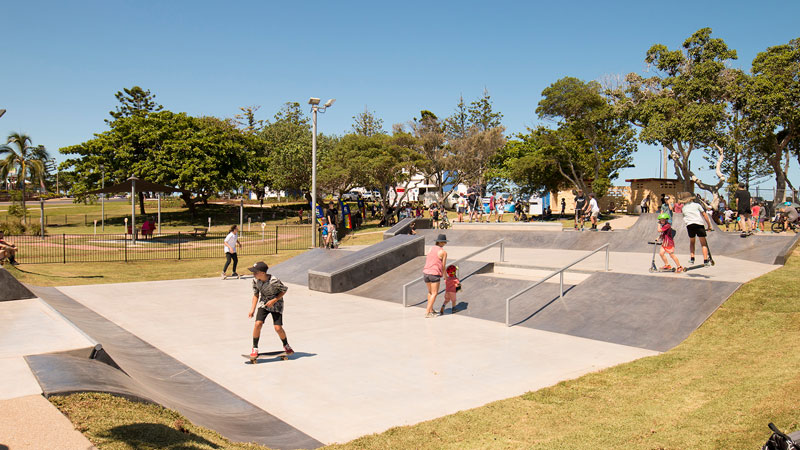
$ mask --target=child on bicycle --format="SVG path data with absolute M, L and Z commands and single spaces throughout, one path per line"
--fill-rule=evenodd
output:
M 659 253 L 665 265 L 661 269 L 661 271 L 668 271 L 672 270 L 666 255 L 668 253 L 676 265 L 675 271 L 679 273 L 684 271 L 684 270 L 674 252 L 675 248 L 674 237 L 675 233 L 669 222 L 670 216 L 667 212 L 661 212 L 658 217 L 659 224 L 657 229 L 660 233 L 661 249 L 660 248 Z
M 457 291 L 460 290 L 460 282 L 457 276 L 458 267 L 451 264 L 446 268 L 445 291 L 444 302 L 440 310 L 439 315 L 443 315 L 446 306 L 449 301 L 451 304 L 451 314 L 456 312 L 456 305 L 457 301 L 456 296 Z

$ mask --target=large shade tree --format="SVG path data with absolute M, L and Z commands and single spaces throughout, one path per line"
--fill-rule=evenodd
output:
M 695 186 L 712 194 L 714 207 L 720 199 L 720 191 L 727 178 L 722 171 L 722 166 L 732 145 L 732 117 L 744 77 L 742 72 L 729 66 L 729 62 L 737 58 L 736 51 L 729 48 L 722 39 L 711 37 L 711 28 L 702 28 L 684 41 L 682 48 L 673 50 L 662 44 L 653 45 L 646 54 L 645 61 L 658 72 L 655 76 L 648 78 L 632 73 L 626 77 L 627 85 L 615 93 L 619 104 L 627 113 L 630 120 L 641 128 L 639 138 L 644 142 L 661 146 L 667 150 L 674 165 L 675 173 L 684 190 L 691 190 Z M 704 181 L 697 176 L 696 169 L 691 167 L 692 155 L 697 151 L 704 152 L 713 161 L 712 167 L 717 178 L 713 181 Z
M 49 155 L 44 146 L 33 146 L 30 136 L 20 132 L 16 132 L 9 135 L 7 140 L 8 144 L 0 145 L 0 178 L 5 180 L 9 176 L 10 172 L 15 171 L 17 175 L 17 182 L 22 191 L 22 204 L 23 210 L 25 210 L 26 180 L 37 180 L 43 187 L 44 179 L 46 172 L 45 163 L 49 159 Z

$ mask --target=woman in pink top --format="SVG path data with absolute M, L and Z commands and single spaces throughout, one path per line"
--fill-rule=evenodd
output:
M 428 292 L 427 299 L 426 318 L 432 318 L 437 316 L 433 310 L 433 306 L 437 297 L 441 279 L 444 273 L 444 267 L 446 263 L 447 254 L 443 247 L 447 242 L 445 234 L 439 234 L 434 245 L 428 253 L 423 271 L 423 279 L 426 284 Z

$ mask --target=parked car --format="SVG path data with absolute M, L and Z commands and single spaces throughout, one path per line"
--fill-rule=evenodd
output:
M 345 193 L 341 196 L 341 201 L 357 201 L 359 193 L 355 192 L 356 191 L 353 191 Z
M 367 201 L 377 201 L 381 200 L 381 195 L 379 191 L 366 191 L 363 195 L 364 200 Z

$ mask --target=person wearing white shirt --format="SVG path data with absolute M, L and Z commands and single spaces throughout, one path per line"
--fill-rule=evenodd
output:
M 707 242 L 706 232 L 712 229 L 711 222 L 707 213 L 699 203 L 693 201 L 695 196 L 688 192 L 681 192 L 678 196 L 678 201 L 683 205 L 683 219 L 685 223 L 690 240 L 690 258 L 689 263 L 694 265 L 695 255 L 695 237 L 699 238 L 701 244 L 705 267 L 711 265 L 710 254 Z
M 237 271 L 238 260 L 237 249 L 237 245 L 241 246 L 242 245 L 238 240 L 238 225 L 232 225 L 230 229 L 229 233 L 223 241 L 226 260 L 222 273 L 222 278 L 223 280 L 227 278 L 226 273 L 227 269 L 231 262 L 233 262 L 232 271 L 232 277 L 239 278 Z
M 590 199 L 589 203 L 587 207 L 591 213 L 590 217 L 592 225 L 590 230 L 597 231 L 597 226 L 600 209 L 598 205 L 596 197 L 594 193 L 589 194 Z

